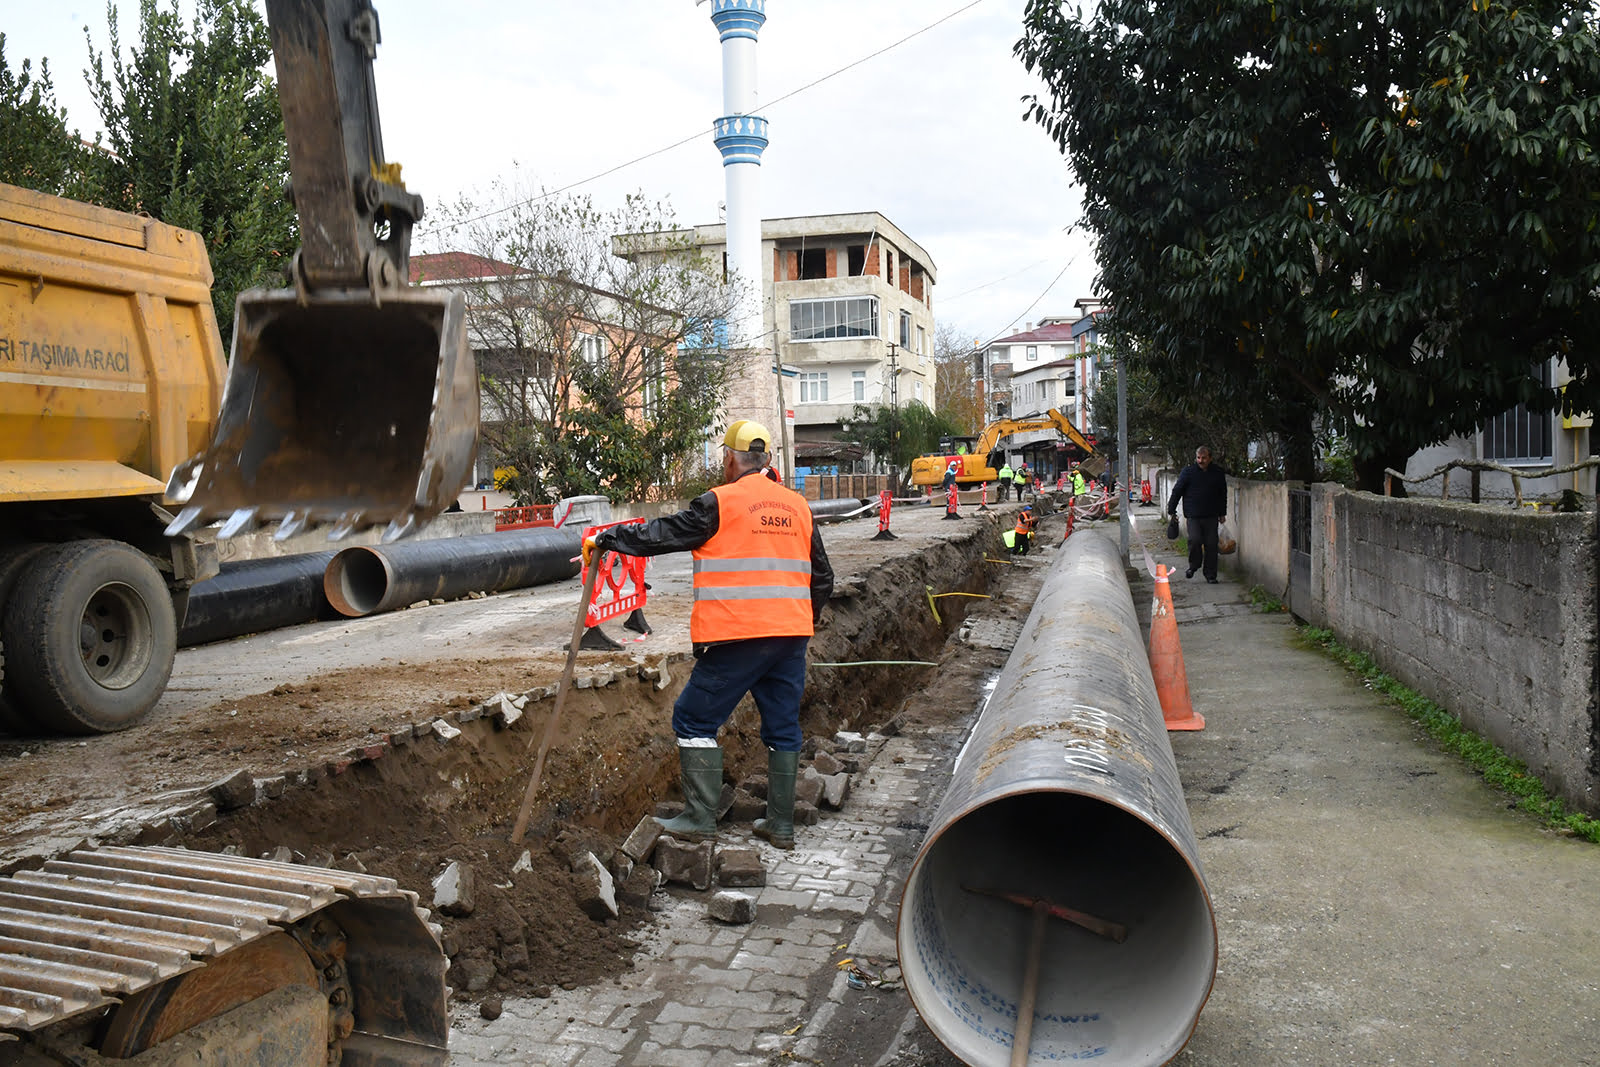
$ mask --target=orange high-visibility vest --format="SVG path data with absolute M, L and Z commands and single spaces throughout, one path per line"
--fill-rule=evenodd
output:
M 707 543 L 693 551 L 693 604 L 690 623 L 691 640 L 697 644 L 771 636 L 809 636 L 814 633 L 810 592 L 813 521 L 808 503 L 797 493 L 760 476 L 745 476 L 730 484 L 715 487 L 719 520 L 718 530 Z

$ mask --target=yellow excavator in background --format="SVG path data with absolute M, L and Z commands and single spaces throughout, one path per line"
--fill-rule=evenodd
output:
M 16 731 L 99 733 L 131 726 L 157 702 L 168 680 L 190 587 L 218 571 L 208 520 L 226 519 L 214 536 L 229 537 L 276 518 L 280 539 L 322 520 L 335 540 L 363 526 L 384 524 L 386 541 L 404 536 L 450 505 L 471 476 L 478 424 L 478 387 L 461 294 L 408 286 L 409 237 L 423 206 L 383 156 L 372 74 L 379 23 L 369 0 L 266 0 L 302 241 L 287 289 L 241 292 L 227 371 L 209 292 L 213 274 L 200 236 L 153 220 L 0 185 L 0 700 L 0 725 Z M 108 1062 L 441 1065 L 448 1059 L 444 952 L 418 897 L 385 878 L 178 849 L 95 847 L 0 877 L 0 1066 Z
M 965 452 L 946 452 L 929 454 L 912 459 L 911 482 L 915 487 L 941 485 L 950 463 L 957 463 L 957 484 L 963 486 L 998 481 L 998 471 L 992 462 L 997 445 L 1007 437 L 1019 433 L 1055 429 L 1068 440 L 1067 453 L 1082 462 L 1096 455 L 1093 443 L 1082 435 L 1064 414 L 1052 407 L 1043 417 L 1016 419 L 1006 418 L 990 422 Z

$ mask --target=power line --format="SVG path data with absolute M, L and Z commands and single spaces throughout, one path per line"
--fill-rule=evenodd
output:
M 1026 316 L 1044 299 L 1076 261 L 1081 253 L 1075 253 L 1067 262 L 1056 276 L 1023 312 L 1013 318 L 1003 330 L 992 337 L 980 347 L 984 347 L 1003 336 L 1014 327 L 1017 321 L 1021 320 Z
M 703 138 L 706 130 L 702 129 L 682 139 L 561 187 L 465 219 L 435 227 L 427 227 L 423 233 L 444 233 L 487 218 L 559 195 Z M 970 2 L 935 21 L 876 51 L 835 70 L 764 104 L 765 109 L 790 99 L 835 77 L 882 55 L 935 28 L 978 5 L 985 0 L 970 0 Z

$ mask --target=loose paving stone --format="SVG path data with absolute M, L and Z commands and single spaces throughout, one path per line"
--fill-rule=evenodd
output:
M 766 871 L 761 861 L 759 850 L 744 848 L 727 848 L 717 853 L 715 864 L 718 884 L 725 887 L 757 887 L 766 885 Z
M 460 729 L 441 718 L 436 720 L 432 724 L 432 732 L 442 741 L 449 741 L 461 735 Z
M 835 734 L 834 741 L 835 749 L 850 753 L 864 753 L 867 748 L 867 740 L 862 734 L 855 732 L 841 731 Z
M 697 890 L 705 890 L 711 885 L 713 845 L 710 841 L 697 843 L 683 842 L 669 836 L 664 836 L 658 841 L 654 854 L 654 863 L 668 882 L 690 885 Z
M 597 920 L 617 917 L 618 913 L 614 879 L 611 874 L 593 853 L 586 853 L 574 864 L 574 872 L 577 877 L 576 894 L 579 907 L 590 917 Z
M 620 847 L 621 851 L 636 862 L 643 862 L 649 857 L 662 833 L 661 825 L 651 816 L 645 816 L 639 822 Z
M 651 896 L 659 885 L 659 874 L 652 868 L 644 864 L 636 864 L 626 878 L 619 882 L 616 889 L 617 900 L 621 903 L 640 908 L 648 908 Z
M 256 800 L 256 787 L 254 778 L 248 770 L 240 769 L 206 787 L 205 793 L 209 796 L 218 811 L 229 811 L 248 806 Z
M 818 802 L 824 789 L 823 776 L 816 771 L 814 767 L 809 766 L 801 769 L 796 779 L 795 794 L 797 803 L 802 802 L 815 806 Z
M 823 777 L 823 789 L 821 799 L 821 806 L 834 810 L 840 810 L 849 794 L 851 779 L 849 774 L 840 773 Z
M 823 751 L 819 751 L 812 764 L 818 772 L 825 777 L 840 773 L 843 769 L 842 764 L 833 754 Z
M 820 820 L 820 814 L 818 809 L 813 803 L 797 800 L 794 813 L 794 821 L 797 826 L 816 826 Z
M 735 790 L 733 800 L 724 816 L 724 822 L 745 823 L 764 816 L 766 812 L 766 801 L 747 792 L 742 788 Z
M 549 848 L 553 856 L 566 867 L 575 870 L 584 860 L 585 856 L 592 853 L 603 865 L 611 859 L 614 850 L 608 841 L 598 832 L 586 829 L 562 830 L 551 842 Z
M 447 915 L 459 917 L 469 915 L 475 910 L 474 889 L 474 877 L 472 868 L 458 861 L 451 861 L 442 873 L 433 880 L 434 893 L 433 908 Z
M 756 917 L 756 900 L 747 894 L 724 891 L 719 891 L 712 896 L 708 906 L 708 911 L 712 918 L 722 922 L 741 925 L 753 922 Z

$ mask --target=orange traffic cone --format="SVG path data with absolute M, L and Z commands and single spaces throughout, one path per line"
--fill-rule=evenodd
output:
M 1151 619 L 1149 657 L 1167 731 L 1190 731 L 1205 729 L 1205 720 L 1192 707 L 1170 589 L 1167 566 L 1158 563 Z

